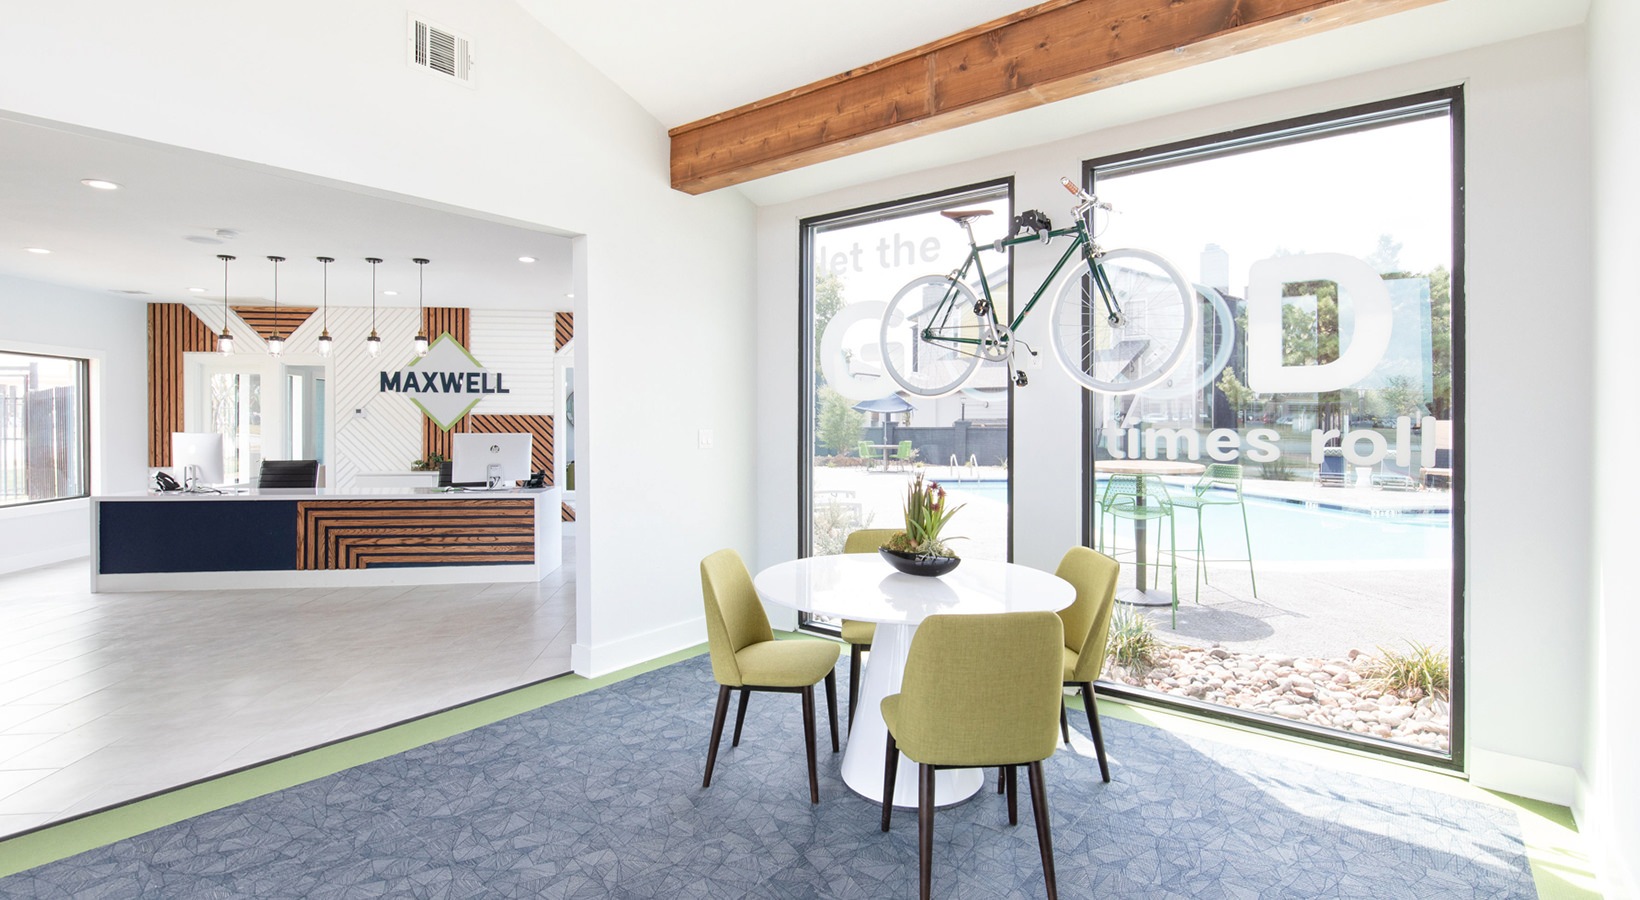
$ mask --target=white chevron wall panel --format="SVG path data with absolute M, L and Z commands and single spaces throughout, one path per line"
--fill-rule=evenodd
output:
M 482 414 L 550 415 L 554 413 L 554 313 L 550 311 L 518 311 L 473 309 L 470 314 L 471 345 L 468 349 L 484 367 L 504 373 L 509 394 L 488 396 L 473 411 Z
M 336 426 L 329 469 L 329 485 L 341 488 L 353 488 L 358 472 L 406 472 L 411 461 L 421 457 L 421 411 L 401 394 L 379 392 L 379 372 L 397 370 L 414 358 L 412 346 L 417 327 L 416 311 L 402 309 L 376 310 L 375 326 L 382 340 L 382 352 L 373 358 L 366 351 L 366 340 L 372 326 L 370 309 L 330 308 L 330 329 L 334 342 L 329 384 Z

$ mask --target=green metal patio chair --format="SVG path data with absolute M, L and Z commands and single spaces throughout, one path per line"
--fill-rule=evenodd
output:
M 875 457 L 875 449 L 870 441 L 863 440 L 858 442 L 857 448 L 859 456 L 864 462 L 866 470 L 870 471 L 873 458 Z
M 1250 541 L 1250 533 L 1243 494 L 1243 470 L 1241 465 L 1228 463 L 1210 463 L 1189 494 L 1172 499 L 1173 506 L 1193 509 L 1196 514 L 1196 600 L 1199 604 L 1200 583 L 1207 580 L 1203 520 L 1207 507 L 1237 505 L 1241 511 L 1250 577 L 1252 581 L 1253 597 L 1257 597 L 1256 580 Z
M 916 455 L 916 451 L 913 448 L 911 440 L 901 440 L 898 447 L 892 454 L 891 459 L 900 464 L 901 468 L 913 461 Z
M 1172 593 L 1172 626 L 1176 628 L 1176 616 L 1178 604 L 1176 539 L 1174 524 L 1174 504 L 1161 477 L 1153 474 L 1112 474 L 1109 478 L 1099 504 L 1100 521 L 1096 529 L 1100 552 L 1105 552 L 1106 546 L 1103 519 L 1106 515 L 1112 516 L 1111 529 L 1114 530 L 1117 519 L 1127 519 L 1136 523 L 1167 519 L 1170 560 L 1169 564 Z M 1162 564 L 1152 559 L 1153 588 L 1160 575 L 1154 570 Z M 1112 534 L 1110 555 L 1114 557 L 1118 554 L 1116 537 Z

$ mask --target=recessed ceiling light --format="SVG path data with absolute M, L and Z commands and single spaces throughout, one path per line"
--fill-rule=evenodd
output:
M 52 251 L 48 249 L 39 247 L 26 247 L 25 250 L 30 253 L 43 255 L 52 253 Z
M 532 263 L 537 261 L 536 257 L 530 256 L 521 256 L 517 258 L 520 262 L 527 263 Z
M 399 292 L 391 290 L 385 290 L 382 292 L 384 296 L 397 296 Z
M 201 287 L 189 287 L 187 291 L 194 293 L 203 293 L 207 292 L 207 288 Z
M 574 293 L 566 293 L 565 296 L 568 299 L 572 299 L 575 297 Z
M 101 190 L 116 190 L 123 187 L 119 184 L 108 180 L 92 178 L 81 179 L 82 184 L 88 187 Z

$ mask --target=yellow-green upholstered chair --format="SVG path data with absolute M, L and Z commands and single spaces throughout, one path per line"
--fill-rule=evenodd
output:
M 1058 613 L 1064 628 L 1064 645 L 1062 651 L 1063 685 L 1080 688 L 1103 781 L 1109 782 L 1110 778 L 1093 686 L 1104 668 L 1115 596 L 1120 567 L 1116 560 L 1094 550 L 1081 546 L 1071 548 L 1064 556 L 1055 573 L 1076 588 L 1076 598 L 1072 605 Z M 1060 724 L 1066 744 L 1071 740 L 1061 694 Z
M 1058 615 L 1046 611 L 984 615 L 937 615 L 926 618 L 918 628 L 909 649 L 900 693 L 883 698 L 881 709 L 888 730 L 881 830 L 888 831 L 900 752 L 919 764 L 919 896 L 930 898 L 933 835 L 934 773 L 937 768 L 1003 767 L 1007 774 L 1010 823 L 1017 825 L 1016 766 L 1028 766 L 1034 816 L 1048 897 L 1057 898 L 1047 801 L 1041 762 L 1057 750 L 1056 716 L 1062 704 L 1061 654 L 1065 631 Z
M 859 694 L 860 674 L 863 652 L 870 650 L 875 634 L 875 623 L 843 619 L 840 626 L 841 637 L 851 648 L 848 727 L 851 732 Z M 899 529 L 861 529 L 850 533 L 845 540 L 844 553 L 875 553 Z
M 825 680 L 833 753 L 839 750 L 834 667 L 840 655 L 840 646 L 830 641 L 810 640 L 776 641 L 742 558 L 731 548 L 708 555 L 700 564 L 711 661 L 715 679 L 720 684 L 703 784 L 709 787 L 732 691 L 740 690 L 740 700 L 732 746 L 737 746 L 751 691 L 801 693 L 811 803 L 819 803 L 814 726 L 814 685 Z

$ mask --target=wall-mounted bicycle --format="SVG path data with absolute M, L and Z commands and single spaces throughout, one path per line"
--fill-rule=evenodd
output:
M 1194 289 L 1170 263 L 1154 253 L 1136 249 L 1103 250 L 1096 242 L 1090 220 L 1094 212 L 1111 208 L 1067 179 L 1060 180 L 1075 197 L 1072 227 L 1055 230 L 1043 213 L 1030 209 L 1013 218 L 1012 235 L 985 246 L 998 252 L 1015 245 L 1069 236 L 1072 241 L 1017 315 L 1005 325 L 1000 319 L 970 223 L 989 210 L 953 210 L 941 212 L 964 229 L 970 249 L 961 267 L 949 275 L 929 275 L 914 280 L 895 293 L 882 320 L 880 339 L 884 367 L 899 385 L 912 394 L 936 398 L 956 391 L 971 379 L 982 361 L 1008 363 L 1016 386 L 1028 383 L 1024 370 L 1014 365 L 1016 349 L 1021 346 L 1034 356 L 1037 352 L 1016 338 L 1017 331 L 1060 273 L 1070 267 L 1050 309 L 1050 342 L 1063 369 L 1087 390 L 1113 394 L 1133 393 L 1163 382 L 1191 348 L 1197 303 Z

